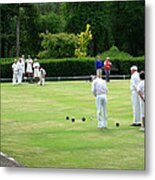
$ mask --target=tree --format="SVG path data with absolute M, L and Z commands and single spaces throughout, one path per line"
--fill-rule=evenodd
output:
M 39 36 L 38 21 L 39 16 L 38 9 L 37 5 L 35 4 L 24 4 L 22 16 L 21 14 L 21 28 L 20 26 L 21 32 L 21 40 L 20 38 L 21 46 L 21 53 L 24 54 L 31 54 L 32 56 L 36 56 L 37 52 L 38 53 L 40 46 Z
M 66 31 L 69 32 L 76 33 L 80 33 L 85 28 L 85 24 L 87 24 L 87 23 L 91 25 L 92 34 L 93 36 L 93 40 L 90 45 L 89 52 L 93 56 L 103 51 L 108 49 L 112 46 L 113 42 L 113 39 L 110 27 L 111 27 L 110 19 L 109 2 L 76 2 L 74 3 L 66 3 L 65 12 L 67 21 L 66 24 Z
M 113 45 L 116 45 L 120 50 L 129 52 L 132 55 L 140 55 L 144 54 L 144 41 L 145 15 L 144 11 L 145 7 L 145 1 L 112 1 L 110 2 L 78 2 L 66 3 L 64 9 L 64 13 L 66 17 L 66 31 L 73 33 L 80 33 L 84 28 L 85 24 L 90 23 L 93 36 L 93 40 L 91 44 L 89 49 L 93 56 L 102 52 L 108 49 Z
M 44 50 L 40 51 L 38 56 L 42 58 L 48 58 L 53 57 L 57 58 L 72 57 L 74 56 L 74 51 L 77 46 L 77 36 L 73 34 L 61 33 L 54 34 L 48 33 L 49 34 L 43 33 L 41 33 L 40 36 L 42 38 L 42 42 L 41 45 L 43 49 Z
M 145 2 L 143 1 L 132 1 L 122 2 L 118 1 L 111 4 L 111 9 L 113 10 L 111 15 L 112 23 L 112 30 L 113 36 L 115 40 L 115 45 L 120 48 L 119 49 L 127 52 L 135 56 L 144 54 L 144 45 L 145 39 L 144 41 L 145 35 L 144 37 L 145 21 L 145 12 L 144 14 Z
M 0 6 L 1 18 L 1 57 L 6 57 L 19 56 L 21 49 L 21 53 L 28 52 L 26 53 L 31 53 L 35 54 L 36 50 L 37 51 L 36 47 L 38 47 L 38 42 L 36 41 L 38 38 L 38 30 L 36 25 L 36 20 L 38 16 L 37 13 L 37 9 L 35 5 L 33 4 L 5 4 Z
M 71 33 L 78 34 L 81 32 L 85 31 L 85 25 L 90 24 L 93 38 L 88 47 L 88 52 L 91 56 L 95 56 L 107 50 L 114 45 L 118 47 L 122 51 L 126 51 L 132 55 L 136 56 L 145 54 L 145 45 L 144 47 L 145 38 L 144 34 L 145 28 L 145 1 L 107 1 L 97 2 L 74 2 L 52 3 L 34 3 L 7 4 L 0 4 L 0 57 L 12 57 L 21 54 L 30 54 L 34 57 L 40 51 L 41 45 L 41 40 L 39 37 L 39 33 L 44 32 L 53 34 L 62 32 L 67 33 Z
M 40 15 L 39 17 L 38 24 L 38 28 L 40 33 L 43 32 L 49 33 L 47 32 L 54 33 L 63 32 L 64 26 L 64 22 L 63 17 L 52 12 L 49 13 L 45 15 Z
M 81 32 L 81 33 L 77 35 L 78 39 L 77 45 L 78 43 L 78 47 L 79 48 L 75 49 L 75 55 L 78 57 L 86 57 L 87 55 L 87 51 L 89 43 L 92 39 L 92 34 L 90 30 L 90 25 L 88 24 L 87 23 L 85 32 Z
M 12 54 L 13 53 L 13 49 L 12 47 L 16 41 L 16 37 L 15 35 L 16 29 L 14 25 L 14 17 L 16 14 L 15 10 L 13 9 L 17 7 L 13 4 L 10 4 L 9 6 L 6 4 L 1 4 L 0 7 L 0 39 L 0 55 L 1 57 L 5 57 Z

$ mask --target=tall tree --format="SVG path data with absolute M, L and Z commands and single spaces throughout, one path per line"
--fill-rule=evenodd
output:
M 9 4 L 11 5 L 9 6 L 6 4 L 1 4 L 0 7 L 0 15 L 1 13 L 0 20 L 0 45 L 1 43 L 0 50 L 0 55 L 1 57 L 5 57 L 12 53 L 13 49 L 11 48 L 14 43 L 16 40 L 14 32 L 16 32 L 15 28 L 16 27 L 12 25 L 14 21 L 14 16 L 16 15 L 16 11 L 13 9 L 17 7 L 13 4 Z
M 20 4 L 17 4 L 17 10 L 16 23 L 16 56 L 19 57 L 20 51 Z
M 37 6 L 34 4 L 5 4 L 0 6 L 1 14 L 1 57 L 19 56 L 20 53 L 25 53 L 29 54 L 30 53 L 34 55 L 39 51 L 39 39 L 38 30 L 37 26 L 38 16 Z
M 144 53 L 144 48 L 145 38 L 144 34 L 145 28 L 145 2 L 143 1 L 127 1 L 120 2 L 122 1 L 117 1 L 112 3 L 111 7 L 112 11 L 111 15 L 112 14 L 111 20 L 112 18 L 112 24 L 113 34 L 115 41 L 115 45 L 120 49 L 129 53 L 136 56 L 137 55 L 143 55 Z
M 66 3 L 65 9 L 66 19 L 66 28 L 67 32 L 78 33 L 83 31 L 85 24 L 88 23 L 92 26 L 93 41 L 91 45 L 91 49 L 94 55 L 95 55 L 108 49 L 113 45 L 116 45 L 120 49 L 128 52 L 133 55 L 142 55 L 144 52 L 144 30 L 145 24 L 144 26 L 145 20 L 144 22 L 145 16 L 145 1 L 113 1 L 109 2 L 82 2 Z
M 76 3 L 66 3 L 66 7 L 65 12 L 67 20 L 66 26 L 66 30 L 69 32 L 78 33 L 82 31 L 87 23 L 91 25 L 91 28 L 93 36 L 93 42 L 91 43 L 91 47 L 92 55 L 96 55 L 96 54 L 108 49 L 112 44 L 113 42 L 111 35 L 110 25 L 111 26 L 110 20 L 109 3 L 103 2 L 78 2 Z

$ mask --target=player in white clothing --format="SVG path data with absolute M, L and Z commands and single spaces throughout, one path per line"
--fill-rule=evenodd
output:
M 37 58 L 35 58 L 34 61 L 33 66 L 34 70 L 34 74 L 35 82 L 38 82 L 39 80 L 40 72 L 39 71 L 40 65 L 38 61 L 37 62 Z
M 17 63 L 18 73 L 18 84 L 21 84 L 22 83 L 23 75 L 23 63 L 21 59 L 19 59 Z
M 139 75 L 140 76 L 140 80 L 141 80 L 137 88 L 137 91 L 139 95 L 140 99 L 140 111 L 141 109 L 140 113 L 141 111 L 142 126 L 140 129 L 142 131 L 146 130 L 145 129 L 145 111 L 144 113 L 145 109 L 145 72 L 143 71 L 141 71 Z
M 28 77 L 32 77 L 33 71 L 32 67 L 33 61 L 30 56 L 31 55 L 28 55 L 28 59 L 26 59 L 27 66 L 26 71 L 26 72 L 28 75 Z
M 39 80 L 38 84 L 40 85 L 44 85 L 45 83 L 45 79 L 46 73 L 45 68 L 44 70 L 41 66 L 40 68 L 40 72 L 39 70 L 40 73 Z
M 33 81 L 32 76 L 33 78 L 33 69 L 32 68 L 33 60 L 32 60 L 30 55 L 28 55 L 28 59 L 26 59 L 27 67 L 26 68 L 26 72 L 28 77 L 28 81 L 31 82 Z
M 13 74 L 12 83 L 13 85 L 17 84 L 18 78 L 18 70 L 17 59 L 14 59 L 14 63 L 12 64 L 12 68 Z
M 22 67 L 23 69 L 22 68 L 23 74 L 23 78 L 25 74 L 25 58 L 23 54 L 21 58 L 20 58 L 23 65 Z
M 101 74 L 100 74 L 93 80 L 92 85 L 92 91 L 94 95 L 96 98 L 97 115 L 98 124 L 98 128 L 107 128 L 107 116 L 106 109 L 107 99 L 106 95 L 108 91 L 108 90 L 105 80 L 102 79 Z
M 130 68 L 131 72 L 130 88 L 131 92 L 131 97 L 133 112 L 133 123 L 129 125 L 132 126 L 141 126 L 140 110 L 140 101 L 139 96 L 137 92 L 137 87 L 140 82 L 139 73 L 137 72 L 138 70 L 137 66 L 133 66 Z

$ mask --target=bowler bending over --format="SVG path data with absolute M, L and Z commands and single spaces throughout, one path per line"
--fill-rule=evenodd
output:
M 101 77 L 101 74 L 99 75 L 93 80 L 92 85 L 92 91 L 94 95 L 96 98 L 97 115 L 98 123 L 98 128 L 106 128 L 107 126 L 107 116 L 106 109 L 107 99 L 106 94 L 108 91 L 107 86 L 105 80 L 104 81 Z

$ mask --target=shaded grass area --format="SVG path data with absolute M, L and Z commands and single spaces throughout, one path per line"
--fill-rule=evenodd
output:
M 48 82 L 44 87 L 38 86 L 35 84 L 23 84 L 20 86 L 13 86 L 7 83 L 1 85 L 1 151 L 13 157 L 19 162 L 25 166 L 30 167 L 38 167 L 69 168 L 84 168 L 107 169 L 133 169 L 144 170 L 144 133 L 139 132 L 139 128 L 128 126 L 132 121 L 132 113 L 130 97 L 129 82 L 128 80 L 115 80 L 108 83 L 108 102 L 107 106 L 108 118 L 108 130 L 101 130 L 97 129 L 96 111 L 95 100 L 91 92 L 91 83 L 87 81 L 53 82 Z M 66 116 L 75 117 L 76 121 L 75 123 L 65 120 Z M 120 127 L 119 128 L 115 126 L 116 121 L 120 123 Z M 86 122 L 81 121 L 81 117 L 86 117 Z

